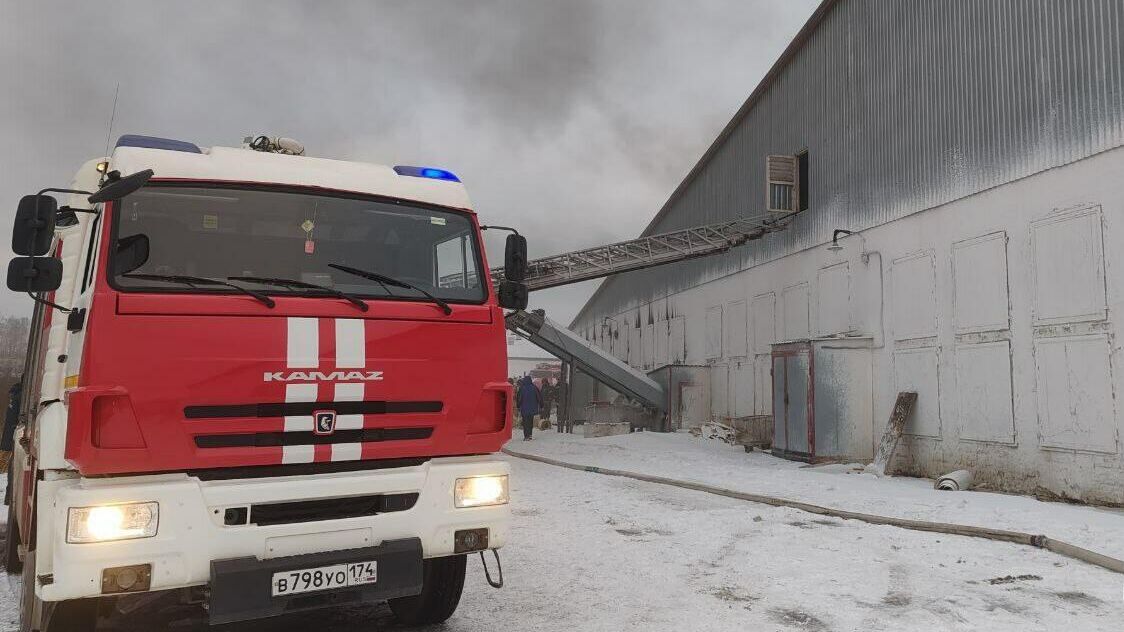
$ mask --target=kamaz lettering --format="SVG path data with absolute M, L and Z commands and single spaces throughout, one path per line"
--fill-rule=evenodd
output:
M 292 372 L 264 372 L 264 382 L 278 381 L 287 382 L 332 381 L 346 382 L 355 381 L 383 381 L 383 371 L 339 371 L 327 372 L 314 371 L 310 372 L 294 371 Z

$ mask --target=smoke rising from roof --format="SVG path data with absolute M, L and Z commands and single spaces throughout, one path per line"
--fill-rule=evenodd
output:
M 813 9 L 815 2 L 628 0 L 482 0 L 469 3 L 413 2 L 65 3 L 0 0 L 0 127 L 5 159 L 0 174 L 0 239 L 5 244 L 18 197 L 46 186 L 65 185 L 81 162 L 103 152 L 115 85 L 121 85 L 114 135 L 136 133 L 181 138 L 202 145 L 236 145 L 251 132 L 291 136 L 304 142 L 310 155 L 394 164 L 430 164 L 453 170 L 466 183 L 483 222 L 518 226 L 529 238 L 532 257 L 636 236 L 738 107 Z M 590 283 L 532 295 L 532 307 L 544 307 L 555 319 L 567 323 L 592 289 Z M 29 313 L 31 301 L 8 292 L 0 293 L 0 312 Z M 502 235 L 488 237 L 492 262 L 502 260 Z

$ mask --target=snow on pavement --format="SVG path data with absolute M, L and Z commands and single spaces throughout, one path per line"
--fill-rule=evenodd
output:
M 648 483 L 514 461 L 513 482 L 517 530 L 505 554 L 514 595 L 485 594 L 484 608 L 466 607 L 457 629 L 484 630 L 496 616 L 499 629 L 558 630 L 980 630 L 1119 630 L 1122 615 L 1121 576 L 1034 549 L 953 536 L 946 537 L 817 516 Z M 1021 576 L 1028 579 L 993 584 L 988 580 Z
M 486 586 L 478 558 L 471 559 L 462 605 L 443 630 L 641 631 L 723 630 L 808 631 L 946 631 L 1119 630 L 1124 616 L 1119 575 L 1039 550 L 1002 543 L 925 533 L 827 518 L 638 481 L 569 470 L 511 458 L 514 523 L 510 541 L 502 554 L 507 585 L 499 591 Z M 392 627 L 385 605 L 290 616 L 251 624 L 208 628 L 202 624 L 177 626 L 176 630 L 239 632 L 357 632 Z M 111 629 L 153 632 L 158 618 L 146 613 Z M 15 592 L 0 592 L 7 624 Z
M 845 510 L 902 518 L 969 525 L 1041 534 L 1124 560 L 1124 511 L 1037 500 L 1031 497 L 978 491 L 964 493 L 935 491 L 931 480 L 903 477 L 880 477 L 856 472 L 848 465 L 809 466 L 758 452 L 746 454 L 741 446 L 731 446 L 720 441 L 697 438 L 686 433 L 640 433 L 592 439 L 541 430 L 532 442 L 511 442 L 510 449 L 569 462 L 705 483 L 745 492 L 773 496 Z
M 0 629 L 14 631 L 19 629 L 19 590 L 20 584 L 19 577 L 8 575 L 4 570 L 0 568 Z M 4 520 L 7 512 L 3 512 L 0 516 L 0 520 Z M 0 531 L 6 532 L 6 524 Z M 3 485 L 0 485 L 0 494 L 2 494 Z

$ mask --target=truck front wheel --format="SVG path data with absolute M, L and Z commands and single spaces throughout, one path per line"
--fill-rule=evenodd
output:
M 463 588 L 466 569 L 466 556 L 458 555 L 424 560 L 422 576 L 423 580 L 422 592 L 416 596 L 393 599 L 388 601 L 391 610 L 399 622 L 409 626 L 434 624 L 443 622 L 451 616 L 457 608 Z
M 19 530 L 15 520 L 15 512 L 12 505 L 8 505 L 7 530 L 5 540 L 5 557 L 4 564 L 6 569 L 9 574 L 18 574 L 22 572 L 23 566 L 18 554 L 19 538 Z
M 97 627 L 99 600 L 95 598 L 62 601 L 45 605 L 46 624 L 43 628 L 44 632 L 94 632 Z
M 35 551 L 30 551 L 24 561 L 20 615 L 20 632 L 95 632 L 97 624 L 99 600 L 95 598 L 71 600 L 56 602 L 42 602 L 35 595 Z

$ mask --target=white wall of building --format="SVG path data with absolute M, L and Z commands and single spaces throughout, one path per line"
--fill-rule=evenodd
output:
M 932 476 L 960 467 L 971 467 L 985 485 L 1022 492 L 1040 491 L 1093 501 L 1124 502 L 1124 463 L 1120 450 L 1121 419 L 1115 395 L 1124 394 L 1118 330 L 1124 295 L 1124 157 L 1124 147 L 1049 170 L 843 238 L 841 252 L 816 246 L 611 316 L 610 336 L 600 334 L 599 344 L 635 366 L 649 369 L 669 362 L 712 365 L 712 414 L 728 417 L 770 413 L 769 345 L 777 341 L 844 334 L 873 336 L 873 438 L 880 437 L 898 391 L 917 390 L 920 399 L 898 452 L 898 470 Z

